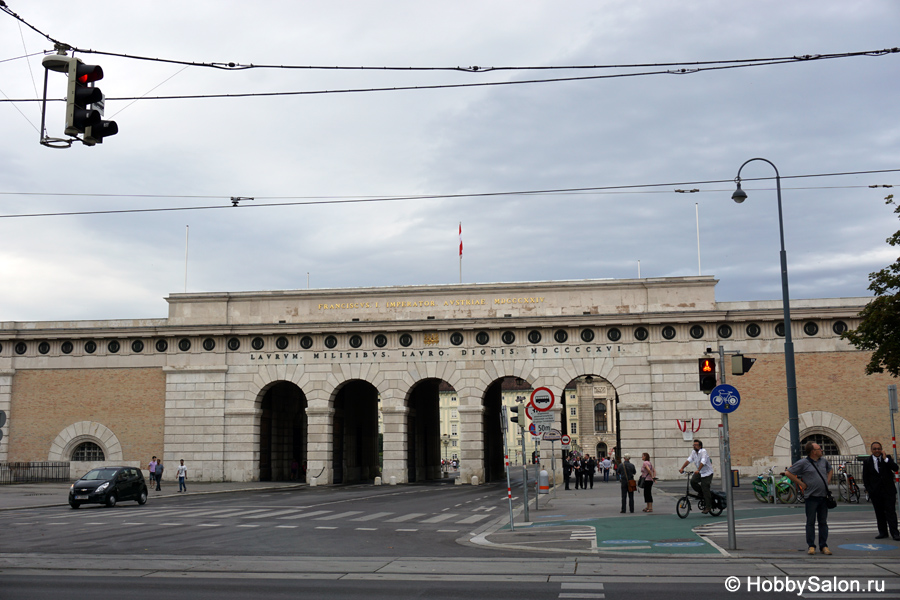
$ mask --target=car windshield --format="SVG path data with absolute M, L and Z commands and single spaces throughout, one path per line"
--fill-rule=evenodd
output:
M 116 469 L 106 468 L 102 468 L 100 469 L 95 469 L 89 472 L 80 479 L 85 480 L 107 480 L 112 479 L 115 475 L 117 471 Z

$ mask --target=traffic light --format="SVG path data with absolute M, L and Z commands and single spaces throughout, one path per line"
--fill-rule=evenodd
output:
M 756 358 L 751 358 L 738 354 L 731 357 L 732 361 L 731 370 L 732 368 L 732 374 L 737 376 L 742 375 L 748 372 L 756 361 Z
M 701 358 L 698 360 L 699 372 L 699 390 L 705 393 L 708 394 L 717 386 L 716 371 L 716 362 L 715 358 Z
M 524 405 L 518 404 L 519 405 L 510 406 L 509 411 L 515 414 L 510 419 L 510 421 L 517 424 L 520 428 L 525 429 L 527 426 L 527 417 L 525 413 Z
M 82 142 L 87 145 L 102 143 L 103 138 L 115 135 L 118 131 L 117 122 L 102 120 L 105 106 L 105 96 L 95 83 L 103 78 L 103 69 L 97 65 L 86 65 L 80 59 L 62 54 L 47 55 L 42 62 L 46 69 L 66 73 L 68 81 L 66 100 L 66 110 L 65 133 L 73 137 L 83 133 Z

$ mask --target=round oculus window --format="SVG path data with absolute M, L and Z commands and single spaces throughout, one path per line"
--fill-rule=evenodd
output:
M 327 348 L 332 349 L 336 347 L 337 345 L 337 339 L 334 335 L 330 335 L 325 338 L 324 343 Z
M 141 340 L 134 340 L 131 345 L 132 352 L 136 353 L 140 353 L 143 351 L 144 347 L 144 342 Z
M 733 333 L 731 326 L 727 324 L 722 324 L 718 326 L 717 331 L 719 338 L 727 339 L 731 337 Z
M 413 340 L 412 335 L 405 333 L 400 336 L 399 341 L 401 346 L 408 347 L 412 344 Z
M 255 350 L 259 350 L 263 349 L 264 345 L 264 340 L 260 337 L 254 337 L 251 342 L 251 347 Z
M 693 339 L 699 339 L 703 337 L 705 332 L 703 327 L 699 325 L 693 325 L 690 330 L 690 334 Z
M 377 347 L 382 348 L 386 346 L 388 341 L 386 335 L 382 334 L 379 334 L 374 337 L 374 342 Z
M 502 334 L 501 338 L 504 343 L 508 345 L 513 344 L 516 338 L 514 332 L 510 331 L 506 331 Z
M 754 338 L 758 337 L 761 333 L 761 329 L 759 325 L 755 323 L 751 323 L 746 326 L 746 333 L 749 337 Z
M 607 332 L 607 338 L 611 341 L 616 342 L 621 339 L 621 331 L 615 327 L 611 327 Z
M 300 344 L 303 349 L 310 349 L 313 345 L 313 341 L 311 337 L 309 336 L 303 336 L 300 341 Z
M 784 337 L 785 333 L 784 323 L 782 322 L 778 322 L 775 327 L 775 334 L 781 337 Z
M 204 338 L 202 345 L 205 351 L 212 351 L 215 349 L 216 343 L 213 338 Z
M 65 354 L 70 354 L 74 350 L 74 346 L 72 342 L 70 341 L 65 341 L 61 346 L 61 351 Z
M 120 349 L 120 344 L 117 340 L 113 340 L 108 343 L 108 344 L 107 348 L 109 353 L 117 353 Z
M 480 345 L 486 345 L 490 341 L 490 337 L 488 333 L 484 331 L 481 331 L 476 334 L 476 342 Z
M 454 332 L 450 337 L 451 344 L 455 346 L 461 345 L 464 341 L 464 337 L 462 333 L 458 332 Z
M 815 336 L 818 332 L 819 328 L 816 322 L 809 321 L 804 324 L 804 333 L 809 336 Z
M 836 321 L 832 327 L 833 332 L 838 335 L 842 334 L 848 330 L 847 324 L 843 321 Z
M 595 337 L 594 330 L 586 328 L 581 331 L 580 336 L 585 343 L 589 343 L 593 341 Z
M 276 339 L 276 348 L 282 350 L 286 349 L 289 344 L 288 338 L 284 336 L 281 336 Z
M 227 341 L 227 346 L 230 351 L 235 351 L 239 350 L 240 346 L 240 339 L 236 337 L 232 337 Z
M 182 352 L 186 352 L 190 350 L 192 345 L 190 339 L 184 338 L 178 342 L 178 347 Z
M 634 337 L 639 341 L 644 341 L 648 339 L 649 333 L 647 329 L 643 327 L 638 327 L 634 332 Z
M 157 341 L 155 345 L 157 352 L 163 353 L 167 351 L 168 347 L 168 343 L 165 339 L 161 339 Z
M 84 348 L 85 352 L 92 354 L 96 351 L 97 347 L 97 345 L 95 341 L 91 340 L 85 343 Z
M 665 326 L 662 330 L 662 334 L 663 338 L 667 340 L 671 340 L 675 338 L 676 334 L 676 329 L 672 326 Z
M 352 335 L 349 339 L 349 343 L 352 348 L 357 348 L 361 347 L 362 343 L 362 339 L 361 336 L 357 335 Z
M 540 343 L 542 339 L 542 335 L 540 331 L 536 330 L 533 330 L 528 333 L 528 339 L 530 343 L 535 344 Z
M 44 341 L 39 344 L 38 349 L 39 353 L 42 354 L 48 354 L 50 350 L 50 345 L 48 342 Z
M 24 342 L 18 342 L 15 346 L 15 352 L 20 355 L 25 354 L 27 351 L 27 344 Z
M 568 338 L 568 333 L 562 329 L 558 329 L 554 334 L 554 340 L 558 343 L 565 343 Z

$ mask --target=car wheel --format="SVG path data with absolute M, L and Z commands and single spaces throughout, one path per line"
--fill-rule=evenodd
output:
M 139 494 L 138 498 L 137 499 L 137 504 L 142 505 L 146 504 L 148 497 L 148 493 L 146 489 L 142 489 Z
M 69 504 L 72 509 L 78 509 L 80 506 L 80 502 L 70 501 Z
M 116 507 L 115 506 L 117 502 L 117 498 L 115 493 L 111 493 L 108 497 L 106 501 L 106 506 L 110 508 Z

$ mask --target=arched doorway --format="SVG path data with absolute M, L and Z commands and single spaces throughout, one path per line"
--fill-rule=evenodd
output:
M 381 436 L 379 430 L 379 399 L 377 389 L 370 383 L 360 380 L 350 380 L 339 387 L 334 399 L 333 442 L 332 467 L 334 474 L 334 483 L 345 483 L 361 481 L 371 481 L 381 473 Z
M 524 407 L 532 390 L 530 384 L 525 380 L 514 377 L 504 377 L 495 381 L 490 385 L 485 393 L 483 403 L 484 408 L 482 428 L 483 436 L 484 478 L 485 482 L 497 481 L 505 477 L 504 445 L 503 433 L 500 423 L 501 403 L 510 406 L 516 403 Z M 513 424 L 509 424 L 508 428 L 513 438 L 518 439 L 519 429 Z M 531 455 L 520 457 L 524 462 L 531 462 Z M 525 418 L 523 413 L 521 418 Z
M 596 456 L 599 458 L 606 458 L 608 455 L 608 447 L 606 443 L 597 443 L 596 450 Z
M 410 391 L 408 398 L 409 412 L 407 418 L 407 478 L 409 483 L 442 478 L 442 460 L 450 461 L 458 448 L 459 430 L 458 397 L 454 388 L 440 379 L 430 378 L 416 383 Z
M 284 481 L 292 479 L 304 480 L 304 467 L 306 463 L 307 434 L 306 397 L 300 388 L 291 382 L 282 381 L 275 383 L 266 390 L 261 401 L 259 451 L 259 481 Z
M 619 419 L 617 399 L 617 392 L 610 382 L 601 377 L 588 374 L 575 378 L 566 385 L 563 394 L 563 411 L 562 415 L 563 427 L 573 440 L 570 449 L 589 453 L 596 449 L 596 456 L 601 458 L 609 455 L 610 449 L 618 446 L 619 426 Z

